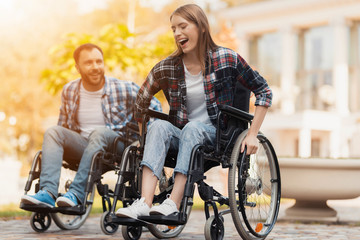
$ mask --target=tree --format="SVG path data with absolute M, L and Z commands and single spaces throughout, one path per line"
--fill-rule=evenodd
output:
M 59 93 L 64 84 L 79 77 L 72 58 L 73 51 L 80 43 L 93 42 L 103 47 L 105 55 L 106 74 L 122 79 L 136 81 L 140 86 L 153 65 L 176 49 L 170 28 L 169 16 L 175 8 L 190 1 L 186 0 L 170 1 L 160 12 L 156 12 L 151 8 L 140 5 L 140 0 L 116 0 L 108 1 L 109 5 L 107 9 L 94 11 L 85 15 L 78 15 L 75 2 L 70 0 L 59 1 L 45 0 L 13 0 L 13 12 L 0 8 L 0 36 L 3 42 L 0 46 L 1 56 L 0 76 L 3 81 L 0 90 L 0 113 L 6 114 L 6 119 L 0 122 L 0 155 L 4 153 L 13 154 L 19 159 L 31 160 L 35 152 L 41 148 L 43 132 L 51 124 L 56 123 L 60 100 Z M 17 119 L 17 123 L 13 125 L 8 124 L 10 118 Z M 227 40 L 225 36 L 218 35 L 222 42 Z M 133 9 L 135 14 L 129 14 L 129 9 Z M 157 95 L 162 101 L 164 96 Z M 127 27 L 131 21 L 132 27 Z
M 134 34 L 130 33 L 126 25 L 122 24 L 109 24 L 102 28 L 97 36 L 86 34 L 80 34 L 72 33 L 67 35 L 63 43 L 58 44 L 51 48 L 49 54 L 52 62 L 52 66 L 43 70 L 41 76 L 41 80 L 45 85 L 47 90 L 52 94 L 58 93 L 66 83 L 78 77 L 78 75 L 72 55 L 75 48 L 84 43 L 91 42 L 100 46 L 104 53 L 104 60 L 108 74 L 112 75 L 121 79 L 128 79 L 138 83 L 142 83 L 152 66 L 161 59 L 167 56 L 175 50 L 172 35 L 170 32 L 160 35 L 156 43 L 146 42 L 135 44 L 130 44 L 130 39 L 138 37 Z

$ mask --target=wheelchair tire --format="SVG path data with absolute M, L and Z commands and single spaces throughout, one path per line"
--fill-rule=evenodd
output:
M 53 219 L 55 223 L 60 229 L 67 230 L 74 230 L 79 228 L 84 224 L 90 213 L 92 209 L 93 202 L 95 194 L 95 184 L 92 191 L 92 192 L 88 194 L 88 198 L 86 205 L 86 210 L 84 214 L 82 215 L 71 215 L 59 213 L 59 212 L 50 214 Z
M 102 215 L 100 221 L 100 226 L 103 233 L 107 235 L 111 235 L 115 233 L 118 229 L 119 225 L 118 224 L 110 223 L 108 222 L 107 218 L 110 212 L 109 211 L 105 211 Z
M 49 213 L 42 213 L 34 212 L 31 214 L 30 223 L 30 224 L 33 230 L 40 233 L 44 232 L 50 227 L 52 220 L 51 222 L 51 217 Z
M 260 133 L 258 134 L 259 146 L 257 153 L 247 156 L 241 153 L 241 145 L 248 131 L 246 129 L 238 138 L 234 146 L 231 157 L 231 166 L 229 169 L 228 184 L 228 188 L 230 211 L 236 228 L 241 237 L 246 240 L 259 239 L 264 239 L 270 233 L 273 228 L 278 216 L 281 194 L 281 188 L 280 171 L 277 158 L 274 150 L 268 139 Z
M 93 200 L 94 202 L 95 190 L 95 183 L 92 189 L 92 190 L 92 191 L 88 194 L 86 203 L 86 210 L 84 214 L 82 215 L 73 215 L 63 214 L 58 212 L 54 213 L 51 213 L 51 217 L 52 217 L 55 223 L 60 229 L 67 230 L 74 230 L 79 228 L 83 225 L 90 213 L 92 208 Z M 68 191 L 72 181 L 74 179 L 76 172 L 72 170 L 62 167 L 59 185 L 59 191 L 63 193 L 64 193 Z
M 205 238 L 207 240 L 222 240 L 224 237 L 225 232 L 224 223 L 224 219 L 221 217 L 220 216 L 217 222 L 214 215 L 212 215 L 212 216 L 208 218 L 205 224 L 204 230 Z
M 130 226 L 132 225 L 126 226 L 128 225 L 123 225 L 121 230 L 124 240 L 136 240 L 140 239 L 142 232 L 142 226 Z

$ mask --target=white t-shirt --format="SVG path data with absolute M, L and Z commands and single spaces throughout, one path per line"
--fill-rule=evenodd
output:
M 80 129 L 81 130 L 80 134 L 86 138 L 88 138 L 91 132 L 97 127 L 104 127 L 105 125 L 104 115 L 103 114 L 101 100 L 103 93 L 103 88 L 95 92 L 87 91 L 81 83 L 80 90 L 80 100 L 78 112 L 78 118 Z
M 186 87 L 187 103 L 187 107 L 188 117 L 189 121 L 196 121 L 204 123 L 210 125 L 212 125 L 211 121 L 208 114 L 206 106 L 203 79 L 204 77 L 201 71 L 198 75 L 193 75 L 189 72 L 184 63 L 185 75 L 185 80 L 187 88 Z

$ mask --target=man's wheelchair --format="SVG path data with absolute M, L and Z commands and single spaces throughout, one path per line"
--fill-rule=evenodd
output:
M 72 230 L 80 228 L 85 222 L 91 211 L 95 195 L 95 185 L 102 200 L 103 211 L 108 211 L 111 205 L 110 197 L 111 199 L 113 196 L 113 192 L 107 184 L 102 183 L 102 175 L 107 172 L 112 170 L 116 170 L 121 160 L 121 155 L 116 151 L 116 147 L 119 141 L 123 142 L 127 146 L 138 138 L 138 128 L 136 124 L 132 123 L 128 123 L 125 129 L 125 135 L 117 137 L 114 142 L 113 151 L 109 152 L 98 151 L 93 155 L 91 166 L 85 191 L 85 198 L 82 204 L 72 207 L 55 207 L 50 209 L 40 206 L 20 203 L 20 208 L 29 211 L 33 212 L 30 219 L 30 224 L 34 231 L 39 232 L 44 232 L 51 226 L 52 219 L 60 229 L 67 230 Z M 74 164 L 64 160 L 62 165 L 59 186 L 59 196 L 67 192 L 73 179 L 74 179 L 79 163 Z M 41 150 L 34 157 L 27 181 L 24 189 L 26 195 L 34 184 L 35 189 L 35 193 L 39 191 L 39 180 L 41 168 Z M 38 179 L 35 183 L 34 181 Z
M 206 221 L 204 230 L 206 239 L 224 239 L 224 220 L 223 215 L 230 213 L 238 232 L 243 239 L 264 239 L 271 232 L 277 219 L 280 204 L 281 190 L 280 172 L 277 158 L 274 150 L 270 142 L 262 133 L 258 133 L 259 148 L 256 154 L 246 155 L 246 150 L 242 153 L 240 152 L 241 144 L 247 133 L 247 129 L 252 120 L 253 116 L 237 108 L 229 106 L 219 106 L 216 142 L 216 146 L 198 145 L 193 148 L 190 163 L 184 194 L 179 213 L 167 216 L 155 215 L 141 217 L 137 219 L 116 217 L 115 212 L 117 201 L 122 201 L 123 206 L 130 204 L 136 199 L 140 197 L 141 189 L 141 172 L 139 168 L 145 141 L 145 133 L 140 138 L 140 146 L 133 144 L 125 149 L 118 173 L 118 178 L 115 188 L 113 203 L 109 212 L 104 212 L 101 221 L 101 228 L 105 234 L 111 234 L 117 230 L 118 225 L 122 225 L 122 234 L 125 239 L 139 239 L 142 233 L 142 227 L 146 226 L 153 235 L 158 238 L 172 238 L 180 234 L 187 222 L 192 208 L 195 183 L 197 184 L 199 194 L 204 203 Z M 165 163 L 165 169 L 162 176 L 159 180 L 157 190 L 154 197 L 153 204 L 158 204 L 164 201 L 167 195 L 172 192 L 173 182 L 172 176 L 167 174 L 166 168 L 174 168 L 177 154 L 168 153 Z M 226 197 L 204 181 L 206 178 L 205 173 L 211 168 L 220 165 L 228 170 L 228 193 Z M 169 120 L 167 115 L 150 110 L 144 112 L 143 127 L 148 117 L 153 117 L 165 120 Z M 245 101 L 243 109 L 248 110 L 248 102 Z M 220 210 L 219 206 L 228 206 L 228 209 Z M 213 215 L 210 214 L 212 208 Z

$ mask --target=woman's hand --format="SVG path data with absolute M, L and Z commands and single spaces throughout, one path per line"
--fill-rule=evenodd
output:
M 259 145 L 259 142 L 257 138 L 257 135 L 259 131 L 261 125 L 265 117 L 267 111 L 267 107 L 261 106 L 256 106 L 253 120 L 246 137 L 245 138 L 242 143 L 241 148 L 241 152 L 243 152 L 245 148 L 245 146 L 247 147 L 247 151 L 246 153 L 247 155 L 254 154 L 256 153 Z
M 245 145 L 247 148 L 246 155 L 256 154 L 255 153 L 257 152 L 259 145 L 259 143 L 257 137 L 253 135 L 247 135 L 243 141 L 241 147 L 241 153 L 243 153 L 245 149 Z

